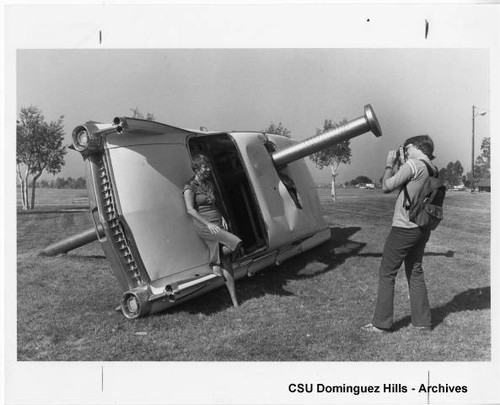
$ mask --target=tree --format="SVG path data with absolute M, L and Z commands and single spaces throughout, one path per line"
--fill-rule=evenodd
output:
M 446 180 L 450 185 L 451 186 L 459 185 L 461 182 L 462 177 L 463 173 L 463 167 L 460 161 L 457 160 L 456 162 L 449 162 L 446 168 L 447 171 L 446 176 Z
M 149 113 L 147 113 L 145 117 L 138 107 L 134 107 L 136 108 L 130 109 L 131 110 L 133 114 L 132 118 L 144 119 L 146 120 L 155 121 L 155 118 L 153 114 Z
M 471 185 L 479 182 L 485 180 L 489 180 L 491 176 L 490 156 L 491 154 L 490 141 L 490 137 L 486 138 L 483 138 L 481 145 L 481 154 L 476 159 L 474 166 L 474 179 L 472 179 L 472 172 L 467 172 L 466 176 L 467 180 L 467 185 Z
M 66 180 L 62 177 L 58 177 L 55 182 L 55 188 L 60 189 L 61 189 L 65 188 L 66 182 Z
M 484 164 L 485 167 L 488 171 L 489 173 L 490 167 L 491 147 L 490 141 L 490 137 L 486 138 L 483 138 L 481 145 L 481 148 L 482 152 L 479 158 L 480 158 L 480 162 Z
M 78 177 L 80 178 L 76 179 L 75 186 L 76 189 L 85 189 L 86 187 L 86 179 L 82 177 Z
M 462 183 L 463 183 L 465 187 L 470 187 L 471 185 L 470 181 L 468 180 L 467 176 L 463 175 L 462 178 Z
M 68 178 L 66 182 L 65 188 L 68 189 L 73 189 L 77 188 L 76 185 L 76 179 L 71 178 L 73 177 L 68 177 Z
M 358 176 L 353 180 L 351 181 L 352 185 L 365 184 L 369 184 L 374 182 L 369 178 L 366 176 Z
M 335 180 L 338 174 L 338 167 L 342 164 L 349 164 L 352 156 L 350 146 L 350 141 L 347 140 L 324 149 L 311 155 L 310 158 L 316 165 L 320 169 L 329 166 L 331 167 L 332 182 L 331 183 L 331 192 L 332 200 L 336 202 L 336 193 Z M 317 129 L 315 134 L 318 135 L 346 124 L 348 122 L 345 118 L 339 123 L 335 123 L 330 119 L 325 120 L 323 126 L 323 130 Z
M 490 170 L 491 166 L 490 165 L 490 155 L 491 151 L 490 146 L 490 137 L 482 139 L 481 147 L 482 153 L 476 159 L 474 170 L 474 177 L 475 177 L 474 181 L 477 182 L 490 179 L 491 175 Z
M 262 132 L 267 133 L 281 135 L 288 138 L 291 138 L 291 131 L 284 127 L 280 121 L 276 126 L 272 121 L 271 123 L 266 129 L 262 130 Z
M 35 208 L 35 187 L 37 179 L 41 176 L 44 171 L 54 175 L 60 172 L 64 162 L 64 157 L 67 152 L 65 147 L 62 144 L 64 139 L 63 120 L 63 115 L 56 121 L 46 122 L 42 114 L 41 110 L 34 106 L 21 108 L 16 130 L 17 134 L 16 145 L 16 163 L 17 175 L 21 185 L 22 201 L 23 209 L 27 210 Z M 29 186 L 31 182 L 31 202 L 29 196 Z
M 463 172 L 464 170 L 462 165 L 460 161 L 457 160 L 454 164 L 453 167 L 454 185 L 458 185 L 462 182 Z
M 448 172 L 447 168 L 444 168 L 444 167 L 439 170 L 438 177 L 445 185 L 448 189 L 450 186 L 448 179 Z
M 42 181 L 41 179 L 40 186 L 42 188 L 49 188 L 49 182 L 47 180 L 43 179 Z

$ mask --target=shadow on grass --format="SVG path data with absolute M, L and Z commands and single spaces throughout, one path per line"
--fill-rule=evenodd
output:
M 491 299 L 490 286 L 478 288 L 470 289 L 455 295 L 451 301 L 441 306 L 431 309 L 432 317 L 432 329 L 443 322 L 446 317 L 452 313 L 475 310 L 491 309 Z M 411 324 L 411 316 L 407 316 L 394 323 L 393 328 L 395 331 L 408 326 Z
M 290 280 L 298 280 L 309 279 L 328 272 L 343 264 L 347 258 L 357 255 L 366 244 L 349 240 L 349 238 L 361 229 L 359 226 L 349 228 L 331 228 L 331 239 L 325 243 L 313 249 L 303 253 L 287 261 L 276 270 L 266 269 L 250 278 L 245 278 L 237 282 L 236 288 L 240 304 L 250 299 L 267 295 L 288 296 L 295 295 L 284 288 Z M 224 308 L 230 307 L 231 303 L 227 290 L 225 294 L 220 288 L 185 303 L 179 308 L 171 308 L 171 312 L 186 311 L 193 313 L 202 313 L 207 315 L 218 312 Z M 304 272 L 304 268 L 311 262 L 319 263 L 321 270 Z
M 284 296 L 294 295 L 285 288 L 290 280 L 302 280 L 311 279 L 328 272 L 343 264 L 347 259 L 354 256 L 361 257 L 381 257 L 383 253 L 359 253 L 367 244 L 351 240 L 352 236 L 361 230 L 361 227 L 332 227 L 330 240 L 319 246 L 289 260 L 275 271 L 268 269 L 258 273 L 251 278 L 245 278 L 237 282 L 237 293 L 240 304 L 250 299 L 267 295 Z M 210 292 L 185 303 L 178 307 L 167 310 L 169 312 L 178 312 L 187 311 L 191 313 L 202 313 L 207 315 L 218 312 L 232 306 L 227 292 L 224 287 Z M 84 255 L 72 252 L 67 254 L 56 255 L 68 259 L 87 260 L 94 260 L 105 259 L 105 255 Z M 452 257 L 455 252 L 449 251 L 445 253 L 425 253 L 429 256 L 441 256 Z M 307 269 L 307 265 L 314 262 L 320 265 Z M 164 310 L 157 315 L 164 314 Z
M 448 250 L 448 251 L 443 253 L 437 252 L 426 252 L 424 253 L 424 257 L 439 256 L 449 257 L 448 258 L 454 257 L 455 252 L 454 251 Z M 381 258 L 383 254 L 381 253 L 361 253 L 356 256 L 363 257 L 377 257 Z
M 350 238 L 361 230 L 361 227 L 331 227 L 331 240 L 319 246 L 287 261 L 276 270 L 266 269 L 252 277 L 239 280 L 236 285 L 238 299 L 241 304 L 250 299 L 267 295 L 286 296 L 295 295 L 284 288 L 290 280 L 304 280 L 313 278 L 333 270 L 344 263 L 348 258 L 356 256 L 361 257 L 381 257 L 383 253 L 359 253 L 367 244 L 354 241 Z M 201 313 L 208 315 L 215 313 L 232 306 L 227 291 L 222 288 L 210 292 L 185 303 L 180 307 L 173 308 L 168 311 L 177 312 L 187 311 L 191 313 Z M 320 270 L 314 271 L 304 271 L 307 265 L 312 262 L 319 263 Z M 449 251 L 445 253 L 426 253 L 427 256 L 438 256 L 453 257 L 454 251 Z

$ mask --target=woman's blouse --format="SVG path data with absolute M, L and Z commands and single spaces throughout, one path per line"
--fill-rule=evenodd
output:
M 194 206 L 197 211 L 201 214 L 211 211 L 217 210 L 215 203 L 215 197 L 212 183 L 207 181 L 201 183 L 194 179 L 185 185 L 183 192 L 189 189 L 193 192 L 194 196 Z

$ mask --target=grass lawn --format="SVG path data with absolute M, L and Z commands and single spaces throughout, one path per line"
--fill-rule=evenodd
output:
M 446 198 L 445 220 L 431 236 L 424 259 L 424 267 L 432 309 L 434 328 L 432 332 L 418 332 L 411 327 L 408 293 L 403 270 L 397 277 L 395 300 L 395 332 L 384 335 L 365 334 L 358 328 L 371 320 L 376 293 L 378 267 L 385 238 L 389 232 L 395 195 L 385 195 L 377 190 L 339 190 L 338 202 L 332 203 L 327 190 L 319 189 L 320 199 L 332 229 L 332 238 L 328 243 L 280 265 L 236 283 L 241 308 L 233 309 L 226 289 L 222 288 L 162 313 L 131 321 L 114 310 L 123 294 L 97 241 L 59 257 L 41 257 L 37 254 L 49 244 L 89 228 L 91 224 L 88 212 L 40 212 L 17 215 L 18 266 L 17 270 L 18 360 L 55 361 L 77 360 L 92 361 L 368 361 L 489 361 L 491 356 L 490 275 L 490 195 L 450 192 Z M 58 194 L 50 195 L 50 190 L 44 190 L 47 204 L 61 201 Z M 76 195 L 67 194 L 60 204 L 71 204 Z
M 88 205 L 88 193 L 86 189 L 59 189 L 37 188 L 35 194 L 36 198 L 35 209 L 40 210 L 44 210 L 51 206 L 82 205 Z M 19 208 L 22 204 L 22 197 L 20 188 L 16 188 L 16 201 Z M 30 197 L 31 195 L 31 188 L 30 190 Z

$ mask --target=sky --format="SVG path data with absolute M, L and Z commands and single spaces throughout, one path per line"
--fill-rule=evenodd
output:
M 352 163 L 340 167 L 338 181 L 343 183 L 363 174 L 377 182 L 383 173 L 387 151 L 395 148 L 413 135 L 429 134 L 435 142 L 435 164 L 440 168 L 459 159 L 467 173 L 471 166 L 472 130 L 472 106 L 488 113 L 490 93 L 489 51 L 481 49 L 312 49 L 302 49 L 22 49 L 17 51 L 17 113 L 23 107 L 34 105 L 41 109 L 47 121 L 54 120 L 63 114 L 67 144 L 71 144 L 71 132 L 76 126 L 91 120 L 110 123 L 115 116 L 130 116 L 132 108 L 138 107 L 143 113 L 152 113 L 157 121 L 184 128 L 197 128 L 204 126 L 211 130 L 262 130 L 272 123 L 282 123 L 296 140 L 302 140 L 315 134 L 326 118 L 335 121 L 355 119 L 363 115 L 364 105 L 371 104 L 381 125 L 383 136 L 377 139 L 370 133 L 351 139 Z M 64 170 L 56 176 L 85 176 L 84 163 L 79 153 L 69 150 Z M 475 117 L 475 157 L 480 153 L 481 140 L 489 135 L 489 114 Z M 317 183 L 328 183 L 331 177 L 328 169 L 318 170 L 310 160 L 306 158 Z

